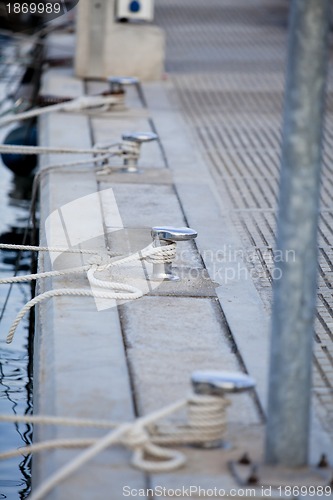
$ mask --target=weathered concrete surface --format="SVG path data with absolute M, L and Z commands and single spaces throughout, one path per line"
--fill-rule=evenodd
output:
M 203 369 L 213 369 L 231 371 L 239 371 L 239 365 L 232 351 L 232 347 L 225 333 L 225 326 L 222 321 L 216 299 L 185 297 L 146 297 L 140 301 L 127 303 L 121 307 L 121 317 L 124 330 L 128 356 L 133 372 L 133 382 L 137 395 L 137 402 L 140 413 L 148 413 L 183 397 L 190 389 L 190 378 L 193 371 Z M 250 396 L 236 395 L 233 404 L 229 410 L 229 418 L 233 424 L 245 422 L 249 425 L 259 423 L 258 415 Z

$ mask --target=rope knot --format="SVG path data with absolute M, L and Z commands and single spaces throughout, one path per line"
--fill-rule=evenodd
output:
M 103 255 L 95 255 L 90 258 L 89 257 L 88 264 L 94 269 L 94 273 L 96 271 L 102 271 L 107 269 L 110 261 L 110 257 L 106 255 L 102 256 Z
M 133 450 L 139 449 L 144 449 L 146 445 L 150 442 L 150 438 L 148 433 L 142 425 L 136 425 L 134 424 L 122 438 L 121 443 L 127 447 Z

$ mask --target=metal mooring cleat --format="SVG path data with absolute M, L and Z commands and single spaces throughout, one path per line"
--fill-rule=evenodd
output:
M 165 246 L 173 244 L 180 241 L 185 241 L 195 239 L 197 236 L 197 232 L 191 228 L 183 227 L 179 228 L 169 227 L 153 227 L 151 231 L 151 235 L 153 239 L 153 246 Z M 173 273 L 172 266 L 172 257 L 169 262 L 158 262 L 158 259 L 150 259 L 153 263 L 153 273 L 150 279 L 161 281 L 165 280 L 168 281 L 176 281 L 180 279 L 178 276 Z
M 140 156 L 141 146 L 144 142 L 145 143 L 158 140 L 158 135 L 152 132 L 135 132 L 131 133 L 126 133 L 122 135 L 122 149 L 124 160 L 124 171 L 133 173 L 138 172 L 138 161 Z
M 124 93 L 124 88 L 125 86 L 138 85 L 139 81 L 139 79 L 135 77 L 113 76 L 109 76 L 107 80 L 110 86 L 110 92 L 116 94 Z
M 227 393 L 235 393 L 248 391 L 253 389 L 256 384 L 254 380 L 246 374 L 211 370 L 213 371 L 197 371 L 192 373 L 191 381 L 195 393 L 199 394 L 219 396 L 223 396 Z

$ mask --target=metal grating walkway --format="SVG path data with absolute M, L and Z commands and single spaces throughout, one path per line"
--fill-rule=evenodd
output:
M 173 0 L 156 0 L 157 23 L 167 31 L 167 70 L 173 85 L 172 98 L 177 101 L 198 141 L 203 156 L 230 211 L 231 216 L 243 242 L 248 268 L 267 309 L 271 308 L 274 259 L 273 255 L 280 158 L 281 119 L 287 34 L 288 0 L 283 0 Z M 330 73 L 327 101 L 326 139 L 321 201 L 318 300 L 314 363 L 314 390 L 318 411 L 327 430 L 333 434 L 333 208 L 333 79 Z

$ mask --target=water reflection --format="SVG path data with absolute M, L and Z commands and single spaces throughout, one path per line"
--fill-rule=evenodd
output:
M 30 284 L 12 285 L 0 285 L 0 413 L 22 415 L 31 413 L 32 406 L 32 373 L 29 354 L 29 318 L 25 318 L 20 324 L 13 343 L 8 346 L 5 342 L 5 336 L 16 314 L 31 296 Z M 31 192 L 31 179 L 16 179 L 4 166 L 0 165 L 0 242 L 21 243 L 27 222 L 29 203 Z M 30 490 L 30 477 L 31 457 L 15 457 L 0 463 L 0 499 L 14 500 L 27 498 Z M 0 423 L 0 451 L 16 448 L 31 443 L 32 429 L 30 425 L 24 424 Z M 14 274 L 18 261 L 17 252 L 9 251 L 0 251 L 0 277 L 10 276 Z M 18 266 L 18 274 L 27 272 L 30 268 L 30 257 L 29 252 L 23 252 Z

